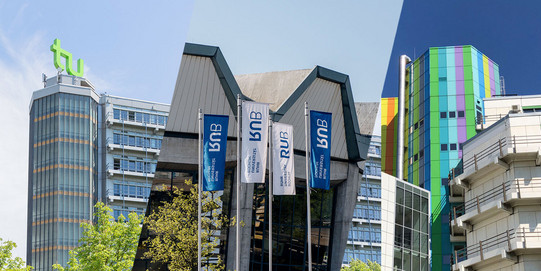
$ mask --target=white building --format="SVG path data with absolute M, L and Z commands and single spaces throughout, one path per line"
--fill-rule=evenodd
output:
M 157 161 L 159 154 L 170 105 L 108 95 L 102 95 L 100 99 L 102 121 L 99 122 L 101 134 L 102 150 L 100 158 L 103 175 L 99 184 L 105 184 L 100 189 L 103 199 L 113 210 L 113 214 L 116 219 L 122 213 L 126 218 L 131 211 L 144 215 L 151 188 Z
M 453 263 L 453 270 L 541 270 L 541 196 L 541 113 L 536 113 L 541 107 L 541 96 L 519 96 L 485 99 L 485 109 L 484 130 L 463 144 L 463 161 L 451 172 L 452 178 L 450 184 L 451 196 L 457 199 L 463 198 L 465 204 L 452 208 L 451 231 L 465 235 L 467 246 L 454 252 Z

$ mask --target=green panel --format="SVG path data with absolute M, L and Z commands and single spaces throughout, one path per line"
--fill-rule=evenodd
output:
M 463 63 L 465 67 L 468 66 L 472 66 L 471 46 L 464 46 L 463 49 Z
M 472 95 L 474 94 L 473 89 L 473 80 L 469 79 L 471 80 L 466 80 L 464 81 L 465 95 Z M 471 75 L 471 68 L 470 70 L 470 77 Z

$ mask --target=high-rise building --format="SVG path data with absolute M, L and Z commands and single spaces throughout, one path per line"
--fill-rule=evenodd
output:
M 407 79 L 405 137 L 405 155 L 404 168 L 407 181 L 431 191 L 431 230 L 432 270 L 450 270 L 452 251 L 466 246 L 463 239 L 450 239 L 449 224 L 450 209 L 453 203 L 449 203 L 448 178 L 449 170 L 457 164 L 462 156 L 462 144 L 477 133 L 476 123 L 482 120 L 483 112 L 483 98 L 500 95 L 499 66 L 472 46 L 465 46 L 435 47 L 429 49 L 409 65 Z M 387 144 L 396 132 L 395 126 L 382 123 L 382 135 L 385 140 L 383 153 L 388 153 Z M 385 172 L 392 172 L 393 164 L 383 163 Z M 387 121 L 396 118 L 391 115 L 387 115 Z
M 113 210 L 113 214 L 116 219 L 121 213 L 125 218 L 131 211 L 144 215 L 153 180 L 169 110 L 169 105 L 132 99 L 103 95 L 100 99 L 101 116 L 103 121 L 98 122 L 102 128 L 101 139 L 104 143 L 100 158 L 103 175 L 100 182 L 104 199 Z
M 44 80 L 44 88 L 33 92 L 30 114 L 28 214 L 27 231 L 27 263 L 34 266 L 35 270 L 50 270 L 53 264 L 65 264 L 69 258 L 68 251 L 77 247 L 81 232 L 80 223 L 92 221 L 94 203 L 107 200 L 114 210 L 115 217 L 127 211 L 144 212 L 157 157 L 167 117 L 168 105 L 159 104 L 97 94 L 93 85 L 84 78 L 61 74 Z

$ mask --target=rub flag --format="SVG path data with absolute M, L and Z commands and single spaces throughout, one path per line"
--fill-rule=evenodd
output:
M 294 162 L 293 139 L 293 126 L 286 124 L 274 122 L 272 129 L 272 139 L 273 151 L 272 155 L 273 159 L 273 195 L 295 195 L 295 177 Z
M 330 158 L 332 118 L 332 113 L 314 111 L 310 110 L 310 148 L 311 152 L 310 157 L 311 158 L 310 165 L 310 187 L 324 189 L 328 190 L 330 187 Z
M 219 115 L 206 115 L 205 113 L 204 118 L 203 152 L 203 191 L 213 191 L 224 190 L 224 177 L 226 154 L 227 140 L 227 136 L 229 116 Z
M 242 172 L 242 183 L 265 183 L 265 175 L 267 154 L 268 132 L 268 124 L 269 108 L 267 104 L 243 101 L 242 106 Z

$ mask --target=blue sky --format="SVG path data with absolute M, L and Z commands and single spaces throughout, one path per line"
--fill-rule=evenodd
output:
M 380 95 L 402 5 L 402 1 L 348 1 L 344 0 L 328 1 L 299 0 L 293 1 L 265 1 L 239 0 L 233 5 L 230 1 L 196 0 L 187 41 L 192 42 L 219 46 L 224 54 L 233 74 L 242 74 L 313 68 L 316 64 L 349 75 L 355 101 L 379 101 Z
M 32 92 L 42 87 L 41 74 L 56 75 L 52 53 L 49 48 L 55 38 L 60 38 L 63 48 L 72 53 L 75 59 L 82 58 L 85 63 L 85 75 L 96 87 L 98 92 L 107 92 L 113 95 L 170 103 L 193 7 L 193 0 L 141 2 L 137 5 L 130 1 L 0 1 L 0 114 L 2 121 L 0 132 L 0 207 L 0 238 L 14 240 L 18 245 L 14 255 L 25 258 L 26 241 L 28 142 L 28 124 L 29 104 Z
M 472 45 L 499 64 L 501 75 L 505 77 L 506 92 L 524 95 L 529 94 L 541 94 L 541 42 L 541 1 L 531 0 L 512 1 L 502 0 L 482 0 L 474 1 L 462 0 L 448 1 L 408 0 L 404 3 L 388 69 L 382 96 L 387 97 L 397 96 L 398 82 L 398 57 L 402 54 L 407 54 L 413 59 L 423 53 L 430 47 L 454 45 Z

